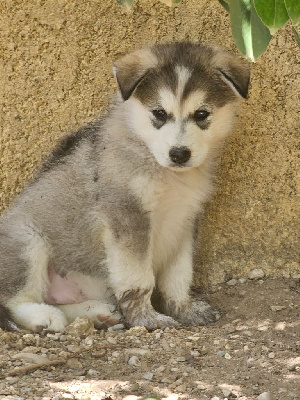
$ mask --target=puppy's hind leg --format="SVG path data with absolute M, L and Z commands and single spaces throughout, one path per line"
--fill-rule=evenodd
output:
M 0 268 L 2 273 L 0 280 L 1 302 L 5 307 L 3 309 L 1 326 L 9 330 L 12 324 L 11 320 L 19 326 L 34 331 L 44 328 L 54 331 L 63 331 L 67 322 L 63 313 L 55 307 L 43 304 L 44 296 L 47 290 L 48 282 L 48 267 L 50 256 L 50 249 L 45 240 L 31 227 L 25 226 L 20 224 L 15 230 L 10 225 L 10 232 L 0 232 L 1 239 L 0 244 Z

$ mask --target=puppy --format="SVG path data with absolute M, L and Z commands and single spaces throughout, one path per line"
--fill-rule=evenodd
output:
M 17 326 L 32 330 L 63 331 L 67 323 L 81 315 L 90 316 L 97 327 L 116 324 L 122 317 L 127 326 L 143 326 L 151 330 L 179 325 L 203 325 L 215 320 L 215 312 L 207 303 L 192 300 L 189 293 L 192 277 L 194 231 L 203 202 L 207 200 L 212 190 L 211 176 L 215 157 L 225 138 L 232 129 L 239 100 L 247 96 L 249 80 L 249 65 L 231 54 L 203 44 L 176 43 L 158 45 L 129 53 L 114 64 L 114 72 L 119 89 L 118 98 L 106 116 L 64 138 L 35 177 L 0 220 L 0 326 L 4 329 L 12 329 Z M 161 300 L 161 313 L 153 308 L 151 300 L 155 288 Z

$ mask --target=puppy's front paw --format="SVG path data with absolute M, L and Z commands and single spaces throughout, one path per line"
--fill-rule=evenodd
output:
M 197 300 L 192 300 L 189 304 L 185 306 L 180 309 L 180 313 L 178 313 L 177 319 L 184 325 L 193 325 L 191 326 L 205 325 L 214 322 L 218 319 L 219 314 L 217 310 L 216 310 L 207 303 L 203 301 Z
M 126 325 L 131 327 L 136 326 L 143 326 L 147 329 L 151 331 L 157 329 L 164 329 L 168 327 L 171 328 L 178 327 L 179 323 L 172 318 L 163 314 L 158 313 L 153 310 L 153 311 L 147 313 L 142 315 L 136 315 L 132 318 L 126 319 Z

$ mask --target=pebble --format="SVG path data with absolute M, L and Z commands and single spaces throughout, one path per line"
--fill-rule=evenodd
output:
M 87 336 L 93 334 L 94 330 L 94 324 L 92 320 L 88 317 L 84 316 L 80 316 L 75 319 L 72 323 L 65 328 L 65 332 L 73 336 L 80 336 L 78 337 L 85 335 Z
M 185 392 L 187 388 L 186 384 L 182 383 L 184 384 L 182 384 L 178 386 L 177 385 L 175 389 L 180 392 Z
M 117 324 L 113 326 L 108 328 L 108 331 L 116 331 L 125 329 L 125 326 L 122 324 Z
M 151 356 L 151 352 L 147 349 L 135 348 L 128 348 L 130 349 L 125 349 L 125 353 L 131 355 L 139 356 L 143 356 L 150 357 Z
M 226 352 L 224 356 L 224 358 L 228 360 L 232 359 L 232 356 L 228 353 Z
M 232 393 L 232 391 L 226 388 L 222 389 L 222 392 L 225 397 L 229 397 Z
M 249 274 L 248 273 L 248 278 L 252 280 L 259 279 L 263 278 L 265 275 L 264 271 L 262 269 L 258 268 L 251 270 Z
M 71 358 L 67 360 L 66 366 L 71 369 L 78 369 L 78 370 L 83 368 L 83 367 L 80 361 L 75 358 Z
M 287 308 L 285 307 L 287 306 L 270 306 L 271 310 L 275 312 L 280 311 Z
M 149 372 L 145 374 L 143 378 L 147 380 L 152 380 L 153 376 L 153 373 Z
M 273 400 L 273 397 L 271 393 L 269 392 L 264 392 L 258 396 L 257 399 L 258 400 Z
M 40 364 L 45 362 L 48 361 L 47 357 L 33 353 L 26 353 L 22 352 L 12 356 L 12 359 L 21 359 L 22 361 L 36 364 Z
M 238 284 L 238 280 L 236 279 L 232 279 L 228 281 L 227 280 L 226 285 L 230 286 L 234 286 Z
M 107 337 L 107 339 L 106 339 L 109 344 L 116 345 L 117 343 L 116 339 L 112 337 Z
M 129 358 L 128 363 L 129 365 L 137 367 L 142 365 L 141 364 L 141 363 L 138 357 L 137 356 L 133 356 Z
M 240 278 L 238 279 L 241 284 L 242 284 L 246 283 L 247 279 L 245 278 Z
M 76 345 L 71 345 L 73 344 L 69 345 L 66 346 L 67 350 L 68 351 L 72 353 L 76 353 L 82 351 L 82 348 Z

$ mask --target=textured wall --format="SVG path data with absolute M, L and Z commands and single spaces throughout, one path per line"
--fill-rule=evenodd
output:
M 229 18 L 216 0 L 186 0 L 173 10 L 156 1 L 137 1 L 132 13 L 127 13 L 112 0 L 22 0 L 0 1 L 0 57 L 3 56 L 0 67 L 0 210 L 5 209 L 32 175 L 33 171 L 63 133 L 70 131 L 104 111 L 115 88 L 111 72 L 112 61 L 128 50 L 146 43 L 186 39 L 216 43 L 230 49 L 235 49 L 229 26 Z M 208 205 L 202 223 L 196 262 L 196 283 L 218 282 L 233 276 L 244 276 L 252 267 L 263 267 L 268 274 L 288 276 L 299 272 L 299 181 L 299 104 L 300 80 L 299 53 L 289 27 L 278 32 L 266 54 L 253 66 L 250 99 L 242 106 L 239 124 L 226 145 L 219 169 L 216 195 Z

